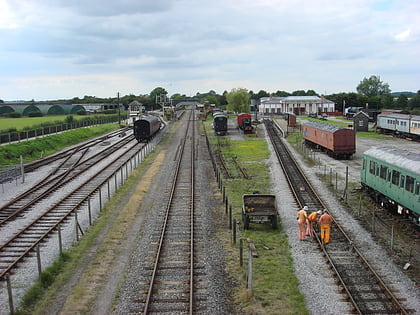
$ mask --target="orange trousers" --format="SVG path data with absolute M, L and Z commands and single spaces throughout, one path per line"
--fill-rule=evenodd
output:
M 321 232 L 320 236 L 321 240 L 325 243 L 329 243 L 330 239 L 330 231 L 331 229 L 329 225 L 322 225 L 321 228 Z

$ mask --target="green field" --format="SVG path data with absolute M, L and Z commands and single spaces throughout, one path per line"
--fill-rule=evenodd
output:
M 35 117 L 8 118 L 0 117 L 0 130 L 6 130 L 10 128 L 15 128 L 19 131 L 26 127 L 32 127 L 47 122 L 52 122 L 59 121 L 64 122 L 67 116 L 68 115 L 61 115 L 57 116 L 53 116 Z M 75 120 L 78 120 L 87 117 L 87 116 L 72 115 Z

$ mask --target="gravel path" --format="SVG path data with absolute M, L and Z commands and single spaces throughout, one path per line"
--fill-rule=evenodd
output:
M 351 306 L 343 301 L 344 296 L 338 293 L 340 288 L 333 279 L 333 275 L 324 258 L 319 252 L 315 242 L 307 241 L 302 242 L 298 240 L 298 232 L 295 213 L 299 210 L 289 190 L 281 168 L 276 161 L 276 156 L 272 153 L 269 162 L 274 189 L 279 198 L 278 206 L 284 230 L 289 236 L 289 243 L 295 267 L 296 274 L 300 281 L 299 288 L 304 295 L 307 307 L 311 314 L 333 314 L 348 313 Z M 319 171 L 314 167 L 310 168 L 300 161 L 300 165 L 310 179 L 314 187 L 321 196 L 328 206 L 331 212 L 337 220 L 353 238 L 356 244 L 368 260 L 396 293 L 397 297 L 407 299 L 401 303 L 408 309 L 415 310 L 420 314 L 420 291 L 411 280 L 402 273 L 401 266 L 396 266 L 381 247 L 377 245 L 370 235 L 336 200 L 322 182 L 318 178 L 315 172 Z M 373 146 L 377 141 L 370 139 L 362 139 L 363 145 L 358 146 L 358 151 L 354 160 L 350 165 L 352 175 L 357 182 L 360 169 L 357 169 L 362 152 L 367 147 Z M 344 168 L 348 164 L 344 161 L 338 161 L 330 158 L 325 154 L 319 153 L 320 158 L 331 167 L 335 167 L 341 162 Z M 410 147 L 412 142 L 405 143 L 393 139 L 390 141 L 397 143 L 399 147 Z M 289 144 L 289 149 L 299 158 Z M 330 238 L 334 241 L 334 230 Z

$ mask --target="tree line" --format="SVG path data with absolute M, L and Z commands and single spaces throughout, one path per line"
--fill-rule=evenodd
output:
M 251 100 L 259 101 L 262 97 L 313 96 L 323 97 L 334 102 L 337 110 L 342 112 L 344 107 L 367 107 L 373 109 L 382 109 L 387 108 L 408 110 L 414 113 L 420 114 L 420 89 L 417 93 L 403 92 L 398 94 L 392 93 L 388 83 L 382 82 L 379 76 L 373 75 L 368 78 L 364 78 L 356 87 L 357 92 L 345 92 L 326 95 L 320 94 L 313 90 L 298 90 L 291 92 L 280 90 L 273 92 L 261 90 L 256 93 L 251 90 L 243 88 L 236 88 L 218 95 L 213 89 L 206 93 L 197 93 L 192 96 L 176 93 L 170 96 L 170 99 L 198 99 L 202 103 L 214 104 L 218 107 L 225 108 L 237 112 L 249 112 L 249 105 Z M 164 87 L 157 87 L 148 94 L 143 94 L 137 95 L 131 94 L 120 97 L 100 98 L 93 96 L 85 96 L 81 98 L 76 97 L 69 100 L 57 100 L 77 104 L 102 103 L 117 104 L 119 101 L 127 110 L 129 104 L 133 101 L 137 101 L 143 104 L 147 110 L 152 110 L 161 108 L 156 96 L 165 95 L 169 98 L 168 93 Z

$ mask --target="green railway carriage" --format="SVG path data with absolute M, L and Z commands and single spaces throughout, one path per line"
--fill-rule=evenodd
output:
M 372 148 L 366 151 L 363 155 L 363 163 L 361 171 L 361 183 L 375 200 L 383 206 L 391 210 L 409 217 L 418 225 L 420 225 L 420 152 L 412 152 L 394 147 L 388 146 L 386 147 Z

